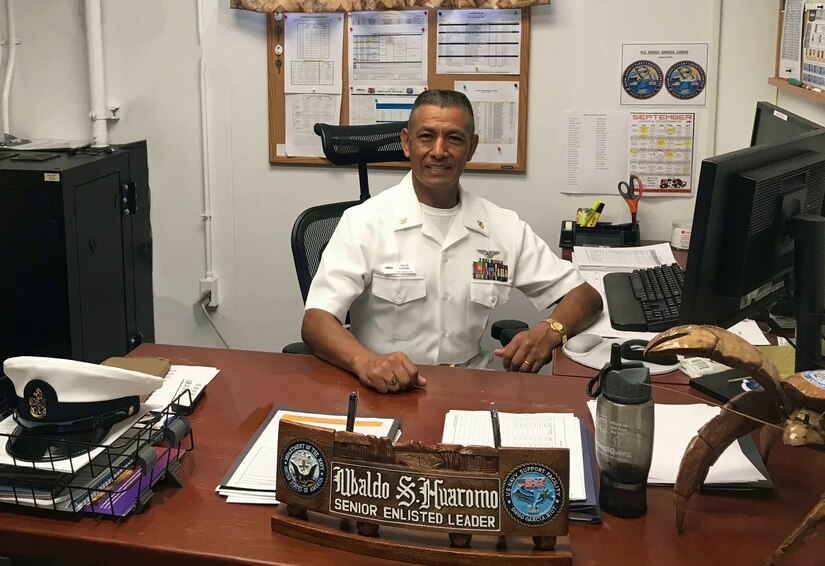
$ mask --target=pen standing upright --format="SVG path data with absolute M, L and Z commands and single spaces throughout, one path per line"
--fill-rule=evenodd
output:
M 347 417 L 346 427 L 346 431 L 353 432 L 356 418 L 358 397 L 357 392 L 351 392 L 349 397 Z

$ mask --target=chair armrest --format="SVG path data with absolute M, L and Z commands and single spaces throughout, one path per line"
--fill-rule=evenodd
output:
M 505 348 L 515 336 L 517 334 L 528 329 L 529 327 L 525 322 L 516 320 L 501 320 L 493 323 L 491 329 L 491 334 L 492 338 L 499 341 Z
M 291 354 L 309 355 L 313 355 L 314 352 L 310 346 L 304 342 L 297 342 L 286 345 L 282 350 L 282 353 Z

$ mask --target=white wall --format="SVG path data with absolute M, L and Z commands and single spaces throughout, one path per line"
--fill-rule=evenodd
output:
M 773 71 L 777 1 L 755 3 L 742 0 L 694 0 L 689 7 L 681 0 L 555 0 L 553 4 L 532 9 L 532 23 L 527 170 L 523 175 L 467 173 L 463 184 L 477 193 L 518 211 L 555 250 L 562 218 L 570 218 L 577 207 L 590 205 L 591 197 L 559 195 L 564 174 L 555 158 L 563 150 L 564 110 L 618 110 L 621 42 L 707 42 L 721 51 L 717 126 L 714 131 L 714 96 L 697 113 L 697 161 L 714 150 L 725 151 L 747 145 L 755 100 L 776 97 L 765 80 Z M 206 24 L 204 39 L 208 86 L 209 176 L 212 188 L 214 269 L 220 280 L 220 305 L 214 315 L 223 334 L 235 349 L 276 350 L 298 338 L 302 309 L 289 246 L 290 227 L 299 212 L 313 204 L 354 198 L 358 193 L 356 171 L 330 168 L 270 166 L 268 161 L 265 15 L 228 9 L 226 0 L 204 0 Z M 156 335 L 157 342 L 211 346 L 221 345 L 195 305 L 204 265 L 203 213 L 198 26 L 195 0 L 104 0 L 103 13 L 108 102 L 121 106 L 122 118 L 110 128 L 112 143 L 148 139 L 155 260 L 154 272 Z M 31 137 L 78 138 L 90 135 L 82 0 L 16 0 L 20 46 L 11 103 L 13 134 Z M 671 219 L 692 216 L 693 198 L 644 198 L 639 216 L 645 239 L 669 239 Z M 522 296 L 497 311 L 496 318 L 514 317 L 532 321 L 539 316 Z M 627 209 L 617 195 L 606 197 L 605 220 L 626 220 Z M 373 193 L 396 182 L 401 172 L 376 170 L 370 177 Z M 787 101 L 789 109 L 823 120 L 825 109 L 799 107 L 798 101 Z M 715 36 L 721 28 L 721 46 Z

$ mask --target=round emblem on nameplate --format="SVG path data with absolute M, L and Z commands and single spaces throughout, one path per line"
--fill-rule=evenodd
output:
M 328 473 L 326 460 L 320 450 L 310 440 L 296 439 L 289 443 L 283 451 L 280 460 L 280 470 L 288 487 L 299 496 L 309 497 L 314 495 L 320 491 L 326 482 Z
M 551 521 L 559 514 L 564 502 L 564 486 L 555 471 L 540 463 L 526 463 L 511 470 L 506 477 L 503 486 L 502 498 L 508 514 L 519 524 L 532 527 L 539 527 L 545 525 Z
M 632 63 L 624 70 L 622 78 L 622 86 L 626 93 L 632 97 L 638 99 L 647 99 L 652 97 L 659 93 L 663 84 L 663 76 L 661 68 L 654 62 L 647 60 L 641 60 Z

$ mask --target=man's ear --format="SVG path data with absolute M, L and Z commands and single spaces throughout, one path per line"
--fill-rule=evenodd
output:
M 407 128 L 402 128 L 400 134 L 400 138 L 403 150 L 406 157 L 408 158 L 410 157 L 409 144 L 409 133 Z
M 471 140 L 467 161 L 471 161 L 472 158 L 477 148 L 479 142 L 479 138 L 478 134 L 474 134 Z

